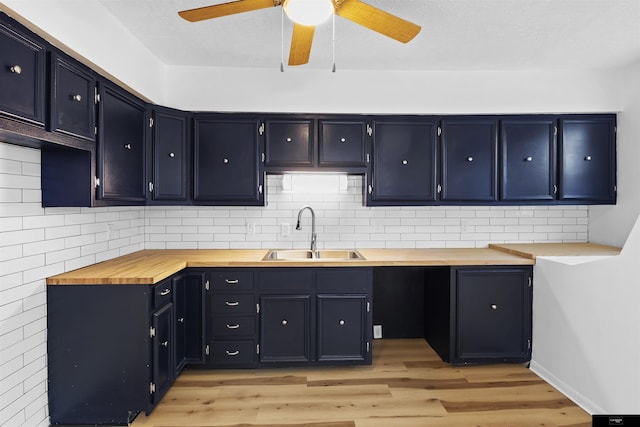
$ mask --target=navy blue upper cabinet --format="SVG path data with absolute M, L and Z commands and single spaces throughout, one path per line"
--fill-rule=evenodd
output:
M 372 172 L 368 175 L 367 200 L 369 205 L 412 205 L 427 204 L 435 202 L 437 195 L 437 119 L 428 117 L 422 118 L 409 118 L 377 119 L 373 121 L 373 159 Z
M 45 44 L 28 32 L 19 30 L 0 14 L 0 115 L 39 126 L 44 128 L 45 97 L 46 57 Z
M 270 168 L 299 168 L 312 167 L 314 163 L 314 119 L 300 118 L 295 116 L 291 118 L 271 119 L 266 119 L 266 137 L 265 141 L 266 149 L 266 154 L 265 167 Z
M 501 155 L 502 165 L 501 200 L 508 201 L 551 201 L 555 199 L 556 181 L 556 136 L 557 130 L 555 118 L 543 117 L 518 117 L 501 120 Z
M 319 120 L 319 152 L 318 165 L 322 168 L 331 168 L 366 167 L 366 151 L 367 143 L 366 122 L 363 120 Z
M 149 189 L 153 201 L 186 201 L 188 197 L 188 173 L 190 161 L 189 154 L 189 136 L 190 114 L 180 111 L 156 107 L 153 112 L 152 133 L 152 163 L 151 167 L 152 173 Z
M 95 94 L 96 86 L 96 79 L 90 69 L 59 53 L 52 51 L 50 64 L 51 70 L 51 107 L 50 130 L 95 142 L 96 132 L 95 122 L 96 110 Z
M 489 202 L 497 200 L 497 160 L 498 138 L 498 118 L 478 118 L 470 117 L 446 119 L 442 121 L 442 193 L 441 197 L 442 201 L 479 202 Z
M 194 201 L 203 204 L 232 205 L 264 205 L 264 177 L 261 166 L 261 122 L 256 118 L 233 118 L 203 114 L 195 116 L 194 161 Z
M 97 198 L 108 201 L 137 203 L 146 201 L 145 166 L 145 143 L 148 126 L 146 118 L 146 104 L 109 82 L 105 82 L 101 86 L 99 108 L 99 119 L 98 162 L 97 166 L 99 182 L 97 188 Z
M 565 201 L 599 203 L 615 203 L 616 197 L 616 159 L 615 140 L 616 126 L 615 115 L 609 115 L 595 116 L 584 116 L 564 117 L 560 119 L 560 130 L 559 153 L 560 158 L 559 185 L 559 199 Z

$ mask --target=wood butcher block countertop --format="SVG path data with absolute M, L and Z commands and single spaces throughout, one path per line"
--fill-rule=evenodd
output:
M 284 267 L 391 266 L 526 265 L 534 265 L 536 256 L 572 256 L 617 255 L 621 249 L 581 242 L 580 244 L 516 244 L 492 245 L 488 248 L 466 249 L 357 249 L 366 258 L 362 260 L 334 260 L 328 261 L 308 260 L 284 261 L 262 260 L 268 251 L 264 249 L 196 250 L 144 250 L 48 278 L 47 285 L 108 284 L 154 284 L 187 267 Z

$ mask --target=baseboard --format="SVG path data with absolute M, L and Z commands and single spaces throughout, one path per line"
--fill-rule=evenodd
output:
M 532 360 L 530 364 L 530 368 L 533 372 L 555 388 L 591 415 L 596 414 L 606 414 L 607 412 L 603 408 L 584 396 L 569 385 L 555 376 L 555 375 L 539 364 L 536 361 Z

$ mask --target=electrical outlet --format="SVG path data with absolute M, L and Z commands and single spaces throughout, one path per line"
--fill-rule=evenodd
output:
M 116 227 L 114 223 L 109 223 L 107 226 L 107 238 L 108 240 L 112 240 L 116 238 Z
M 291 227 L 289 223 L 282 223 L 281 225 L 281 229 L 280 233 L 281 237 L 286 238 L 288 238 L 291 232 Z
M 256 233 L 256 223 L 252 222 L 248 222 L 246 225 L 246 234 L 249 235 L 255 235 Z
M 374 325 L 373 328 L 373 335 L 374 339 L 381 339 L 382 337 L 382 325 Z

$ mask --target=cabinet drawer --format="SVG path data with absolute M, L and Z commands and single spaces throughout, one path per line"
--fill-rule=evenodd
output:
M 257 353 L 256 348 L 255 341 L 251 340 L 232 341 L 222 340 L 215 340 L 210 343 L 211 353 L 209 366 L 214 367 L 238 367 L 251 366 L 255 365 Z
M 166 281 L 156 284 L 153 288 L 153 306 L 156 308 L 162 307 L 164 305 L 172 301 L 173 295 L 172 285 L 170 281 Z
M 212 289 L 220 291 L 225 290 L 233 291 L 240 289 L 253 289 L 254 285 L 253 272 L 249 271 L 229 270 L 230 271 L 215 272 L 211 274 L 211 281 Z
M 319 293 L 324 293 L 328 292 L 335 293 L 360 293 L 369 292 L 371 287 L 371 279 L 369 273 L 371 270 L 368 268 L 350 269 L 340 268 L 320 270 L 317 274 L 317 289 Z
M 212 298 L 211 309 L 213 314 L 218 315 L 232 315 L 251 314 L 255 313 L 256 309 L 253 294 L 214 294 Z
M 240 336 L 255 336 L 256 330 L 256 316 L 225 316 L 223 317 L 214 317 L 212 321 L 213 336 L 228 339 Z
M 312 269 L 298 269 L 287 268 L 283 269 L 269 269 L 269 271 L 259 272 L 259 288 L 262 290 L 276 290 L 280 292 L 285 291 L 290 291 L 297 292 L 301 290 L 310 290 L 314 285 L 314 273 Z

